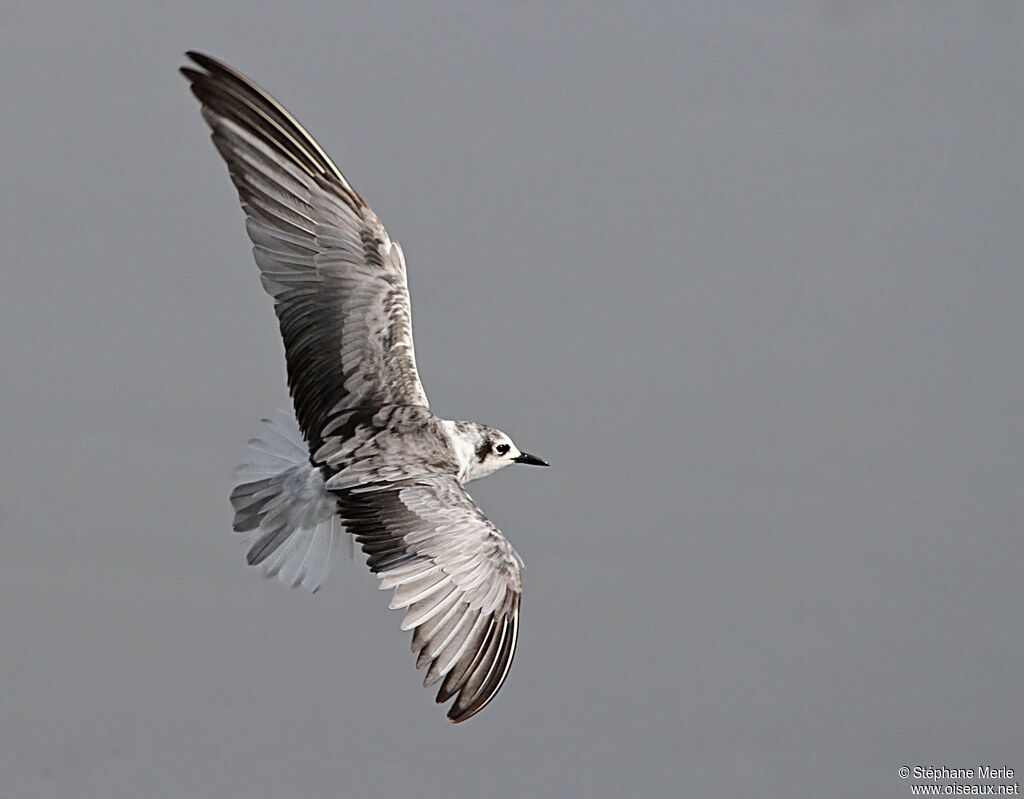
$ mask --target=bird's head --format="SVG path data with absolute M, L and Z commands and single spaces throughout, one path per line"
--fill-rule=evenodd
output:
M 454 423 L 453 442 L 460 461 L 460 475 L 464 483 L 487 476 L 513 463 L 541 466 L 550 465 L 537 456 L 521 451 L 507 434 L 495 428 L 474 422 L 464 423 Z

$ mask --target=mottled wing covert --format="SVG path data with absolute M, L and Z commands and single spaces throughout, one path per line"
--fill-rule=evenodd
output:
M 429 405 L 416 370 L 405 265 L 400 246 L 391 240 L 379 220 L 310 135 L 273 98 L 241 74 L 207 56 L 192 52 L 187 55 L 203 70 L 181 68 L 202 106 L 202 115 L 212 130 L 212 140 L 227 164 L 247 218 L 246 225 L 265 290 L 272 296 L 285 346 L 289 386 L 300 428 L 313 453 L 322 444 L 321 433 L 333 412 L 390 405 Z
M 439 704 L 455 697 L 447 717 L 454 722 L 464 721 L 483 709 L 497 693 L 509 672 L 516 646 L 522 585 L 522 560 L 498 529 L 488 520 L 453 476 L 431 476 L 395 484 L 384 484 L 339 492 L 339 513 L 368 556 L 368 565 L 381 579 L 381 588 L 395 589 L 391 608 L 406 608 L 402 628 L 414 630 L 412 648 L 418 654 L 417 667 L 427 667 L 424 685 L 441 682 L 436 699 Z

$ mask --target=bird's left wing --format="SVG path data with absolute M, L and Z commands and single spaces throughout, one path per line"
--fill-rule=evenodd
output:
M 273 297 L 284 343 L 290 387 L 298 423 L 312 453 L 320 447 L 322 431 L 336 412 L 396 405 L 427 407 L 428 403 L 416 369 L 405 264 L 399 244 L 391 241 L 381 222 L 305 129 L 267 93 L 244 76 L 212 58 L 192 51 L 188 55 L 202 70 L 182 67 L 212 132 L 213 142 L 226 162 L 247 217 L 247 227 L 265 290 Z
M 439 704 L 457 697 L 446 715 L 456 724 L 480 712 L 499 691 L 510 669 L 517 641 L 522 579 L 522 561 L 504 536 L 484 515 L 454 476 L 435 475 L 389 484 L 377 484 L 338 492 L 338 511 L 349 531 L 356 536 L 368 558 L 368 565 L 381 579 L 381 589 L 395 589 L 391 608 L 407 608 L 402 627 L 414 630 L 412 648 L 418 654 L 417 668 L 428 666 L 424 684 L 428 686 L 442 680 L 436 699 Z

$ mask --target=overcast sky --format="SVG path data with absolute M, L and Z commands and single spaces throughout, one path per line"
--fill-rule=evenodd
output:
M 0 12 L 0 453 L 0 795 L 20 799 L 194 797 L 851 797 L 911 795 L 899 766 L 1023 766 L 1024 377 L 1024 7 L 1017 2 L 856 2 L 447 5 L 319 2 L 125 3 L 6 2 Z M 281 343 L 250 252 L 235 194 L 177 67 L 190 47 L 221 57 L 271 90 L 312 131 L 402 244 L 408 261 L 420 373 L 437 414 L 495 424 L 555 468 L 508 470 L 471 488 L 528 563 L 518 655 L 506 686 L 480 717 L 454 728 L 421 685 L 400 619 L 361 562 L 340 569 L 316 597 L 259 579 L 230 530 L 231 471 L 263 414 L 288 406 Z

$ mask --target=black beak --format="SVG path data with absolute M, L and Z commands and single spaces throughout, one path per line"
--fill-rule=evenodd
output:
M 513 459 L 515 463 L 539 466 L 550 466 L 547 462 L 536 456 L 526 453 L 522 453 Z

